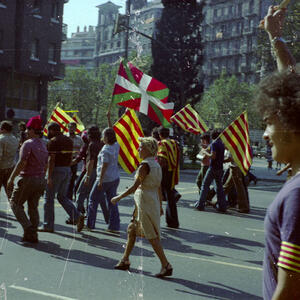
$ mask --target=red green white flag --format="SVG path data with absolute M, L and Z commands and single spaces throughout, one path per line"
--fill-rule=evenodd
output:
M 170 119 L 173 113 L 174 103 L 170 102 L 167 102 L 169 93 L 169 89 L 164 84 L 144 73 L 136 67 L 130 62 L 123 60 L 120 64 L 119 70 L 115 81 L 115 85 L 113 93 L 112 103 L 113 103 L 136 110 L 147 115 L 151 119 L 157 123 L 166 127 L 170 127 Z

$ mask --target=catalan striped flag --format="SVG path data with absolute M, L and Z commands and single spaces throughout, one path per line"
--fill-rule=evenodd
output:
M 138 152 L 139 144 L 138 138 L 144 136 L 144 134 L 139 121 L 133 109 L 127 109 L 121 118 L 114 124 L 113 128 L 116 134 L 117 141 L 120 146 L 120 150 L 118 160 L 120 165 L 126 172 L 130 174 L 134 172 L 137 168 L 141 161 L 140 157 Z
M 171 187 L 172 189 L 178 184 L 179 180 L 179 166 L 180 152 L 179 147 L 176 141 L 172 139 L 164 139 L 158 142 L 158 151 L 157 156 L 163 158 L 167 161 L 168 165 L 168 169 L 171 173 Z
M 248 121 L 247 112 L 244 112 L 233 122 L 222 132 L 220 136 L 219 136 L 232 155 L 234 161 L 241 170 L 244 175 L 247 173 L 252 163 L 252 153 L 250 149 L 250 142 L 248 125 Z
M 179 126 L 184 130 L 191 133 L 198 135 L 198 134 L 202 134 L 208 130 L 208 127 L 198 114 L 191 106 L 192 105 L 188 104 L 187 105 L 174 115 L 171 117 L 171 121 L 178 125 Z
M 81 133 L 84 129 L 85 128 L 83 123 L 79 117 L 78 116 L 76 112 L 74 112 L 72 117 L 73 121 L 77 123 L 77 127 L 81 129 L 83 126 L 83 130 L 82 128 Z
M 74 119 L 70 116 L 63 110 L 57 105 L 54 109 L 49 119 L 47 124 L 44 129 L 44 135 L 47 135 L 48 133 L 46 126 L 47 128 L 48 123 L 53 122 L 57 122 L 60 126 L 62 130 L 62 132 L 66 133 L 69 131 L 67 125 L 71 122 L 76 122 L 77 124 L 77 126 L 76 133 L 79 134 L 85 129 L 84 125 L 82 123 L 80 124 Z

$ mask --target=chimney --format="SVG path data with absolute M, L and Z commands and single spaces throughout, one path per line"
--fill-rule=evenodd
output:
M 80 31 L 80 27 L 78 25 L 77 27 L 77 33 L 81 32 Z

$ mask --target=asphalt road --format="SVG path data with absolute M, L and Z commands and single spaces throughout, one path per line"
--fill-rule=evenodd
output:
M 176 230 L 166 228 L 164 217 L 162 217 L 162 241 L 166 254 L 174 269 L 172 278 L 162 280 L 154 277 L 161 267 L 147 240 L 139 239 L 132 254 L 130 271 L 119 271 L 112 269 L 121 256 L 126 242 L 126 228 L 133 210 L 133 199 L 129 197 L 122 200 L 119 207 L 121 216 L 121 236 L 105 233 L 106 226 L 101 211 L 98 212 L 98 219 L 95 231 L 76 233 L 74 227 L 65 224 L 66 214 L 60 206 L 56 205 L 55 233 L 39 233 L 40 243 L 35 246 L 20 243 L 22 232 L 21 226 L 17 223 L 2 191 L 0 195 L 0 258 L 1 262 L 0 281 L 0 299 L 42 300 L 47 299 L 106 299 L 111 300 L 118 299 L 171 300 L 192 299 L 261 299 L 262 264 L 264 243 L 263 220 L 266 208 L 273 199 L 281 184 L 260 182 L 257 186 L 250 187 L 251 213 L 246 215 L 230 210 L 225 214 L 216 213 L 212 207 L 203 212 L 194 211 L 190 206 L 198 197 L 193 175 L 183 175 L 177 190 L 183 195 L 178 204 L 180 229 Z M 130 184 L 132 179 L 122 172 L 120 191 Z M 43 199 L 41 199 L 40 212 L 43 218 Z

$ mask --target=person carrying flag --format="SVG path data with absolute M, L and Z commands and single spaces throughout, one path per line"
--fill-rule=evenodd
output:
M 178 218 L 176 202 L 175 192 L 175 185 L 177 185 L 179 181 L 179 162 L 180 152 L 179 147 L 176 141 L 169 138 L 170 130 L 167 128 L 159 127 L 159 132 L 160 140 L 158 143 L 158 161 L 162 169 L 162 181 L 161 185 L 162 191 L 164 198 L 167 202 L 166 211 L 166 222 L 168 227 L 175 228 L 179 228 L 179 222 Z
M 77 226 L 77 231 L 80 232 L 84 225 L 84 216 L 77 209 L 75 205 L 67 196 L 67 190 L 71 175 L 70 165 L 71 165 L 73 149 L 73 143 L 70 138 L 62 134 L 59 123 L 53 122 L 48 125 L 48 137 L 50 140 L 47 145 L 49 153 L 48 164 L 48 173 L 44 207 L 44 220 L 43 227 L 39 229 L 39 231 L 50 232 L 54 232 L 54 201 L 56 193 L 57 195 L 57 199 L 69 216 Z

